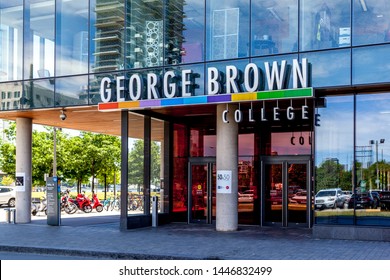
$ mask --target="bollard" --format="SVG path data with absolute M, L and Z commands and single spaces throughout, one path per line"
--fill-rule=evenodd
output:
M 17 223 L 16 222 L 16 209 L 12 208 L 14 209 L 10 209 L 10 217 L 12 221 L 13 224 Z
M 6 208 L 4 209 L 5 213 L 5 221 L 8 223 L 10 223 L 10 208 Z
M 158 198 L 157 196 L 153 196 L 152 199 L 152 227 L 157 227 L 158 225 Z

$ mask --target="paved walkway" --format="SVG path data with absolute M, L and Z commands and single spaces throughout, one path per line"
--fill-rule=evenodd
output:
M 125 231 L 119 231 L 118 215 L 103 217 L 99 220 L 95 218 L 83 218 L 63 219 L 62 227 L 48 226 L 45 220 L 35 220 L 28 224 L 10 224 L 0 221 L 0 251 L 10 251 L 80 256 L 107 259 L 219 259 L 300 260 L 318 260 L 325 259 L 334 260 L 338 259 L 349 260 L 390 260 L 390 242 L 314 239 L 309 229 L 262 228 L 255 226 L 241 226 L 237 232 L 216 232 L 214 226 L 208 225 L 189 225 L 176 223 L 155 228 L 150 227 Z

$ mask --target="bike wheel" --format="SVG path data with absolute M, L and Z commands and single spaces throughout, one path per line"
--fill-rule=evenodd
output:
M 128 209 L 132 211 L 135 211 L 138 207 L 138 202 L 134 200 L 130 202 L 128 206 Z
M 83 207 L 83 211 L 86 213 L 90 213 L 92 210 L 92 206 L 90 205 L 86 205 Z
M 102 212 L 103 210 L 103 206 L 102 205 L 98 205 L 96 208 L 97 213 L 98 212 Z
M 116 201 L 114 204 L 114 209 L 117 211 L 121 210 L 120 209 L 120 205 L 119 201 Z
M 64 211 L 68 214 L 73 214 L 77 211 L 77 207 L 74 203 L 70 203 L 68 202 L 64 207 Z

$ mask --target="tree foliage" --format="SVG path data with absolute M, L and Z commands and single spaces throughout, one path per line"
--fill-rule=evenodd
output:
M 129 184 L 136 185 L 139 187 L 144 185 L 144 172 L 143 174 L 144 166 L 144 140 L 136 140 L 133 145 L 132 149 L 129 153 L 129 175 L 128 173 L 129 180 Z M 159 184 L 160 178 L 160 164 L 161 160 L 160 155 L 161 148 L 157 142 L 151 141 L 151 184 Z
M 114 177 L 119 183 L 120 177 L 118 174 L 120 166 L 120 140 L 118 137 L 87 132 L 83 132 L 78 136 L 71 137 L 60 130 L 56 130 L 57 176 L 76 183 L 80 192 L 82 183 L 88 183 L 92 177 L 92 191 L 94 191 L 94 178 L 104 179 L 106 183 L 114 181 Z M 32 155 L 32 184 L 36 186 L 45 184 L 44 179 L 44 174 L 53 175 L 53 160 L 54 156 L 53 128 L 47 126 L 44 131 L 33 130 Z M 10 127 L 4 131 L 8 140 L 4 143 L 0 143 L 0 169 L 13 178 L 15 177 L 16 159 L 16 148 L 15 144 L 16 132 L 16 127 L 15 123 L 11 123 Z

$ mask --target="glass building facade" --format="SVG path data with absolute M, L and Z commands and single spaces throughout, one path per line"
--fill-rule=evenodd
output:
M 261 225 L 337 225 L 390 227 L 390 2 L 383 0 L 280 0 L 23 0 L 0 0 L 0 114 L 12 111 L 92 106 L 101 102 L 100 85 L 103 78 L 123 76 L 130 80 L 134 73 L 142 77 L 137 87 L 142 97 L 152 94 L 163 99 L 161 92 L 150 93 L 143 84 L 152 72 L 157 76 L 185 71 L 194 85 L 189 86 L 175 79 L 177 91 L 185 89 L 193 96 L 211 95 L 207 82 L 210 66 L 221 70 L 233 64 L 242 74 L 249 63 L 254 63 L 265 77 L 267 63 L 281 65 L 285 60 L 289 66 L 296 60 L 308 59 L 310 67 L 310 85 L 315 91 L 315 98 L 264 103 L 242 104 L 243 110 L 277 107 L 283 108 L 308 106 L 310 120 L 301 119 L 251 123 L 245 120 L 239 124 L 239 187 L 239 223 Z M 190 222 L 204 221 L 212 223 L 215 218 L 214 210 L 216 125 L 215 111 L 190 105 L 187 109 L 167 110 L 129 120 L 129 137 L 135 121 L 143 123 L 138 133 L 157 142 L 162 152 L 161 163 L 144 161 L 145 169 L 151 170 L 153 166 L 161 166 L 159 181 L 146 177 L 149 183 L 135 189 L 137 199 L 146 205 L 141 214 L 129 208 L 128 216 L 149 215 L 151 185 L 159 184 L 160 212 L 170 216 L 170 220 Z M 292 74 L 283 87 L 292 87 Z M 132 192 L 129 186 L 128 203 L 133 203 Z M 264 83 L 259 90 L 274 90 Z M 288 179 L 281 178 L 285 168 Z M 130 187 L 132 176 L 129 172 L 128 177 Z M 123 100 L 130 100 L 131 96 L 125 95 Z

